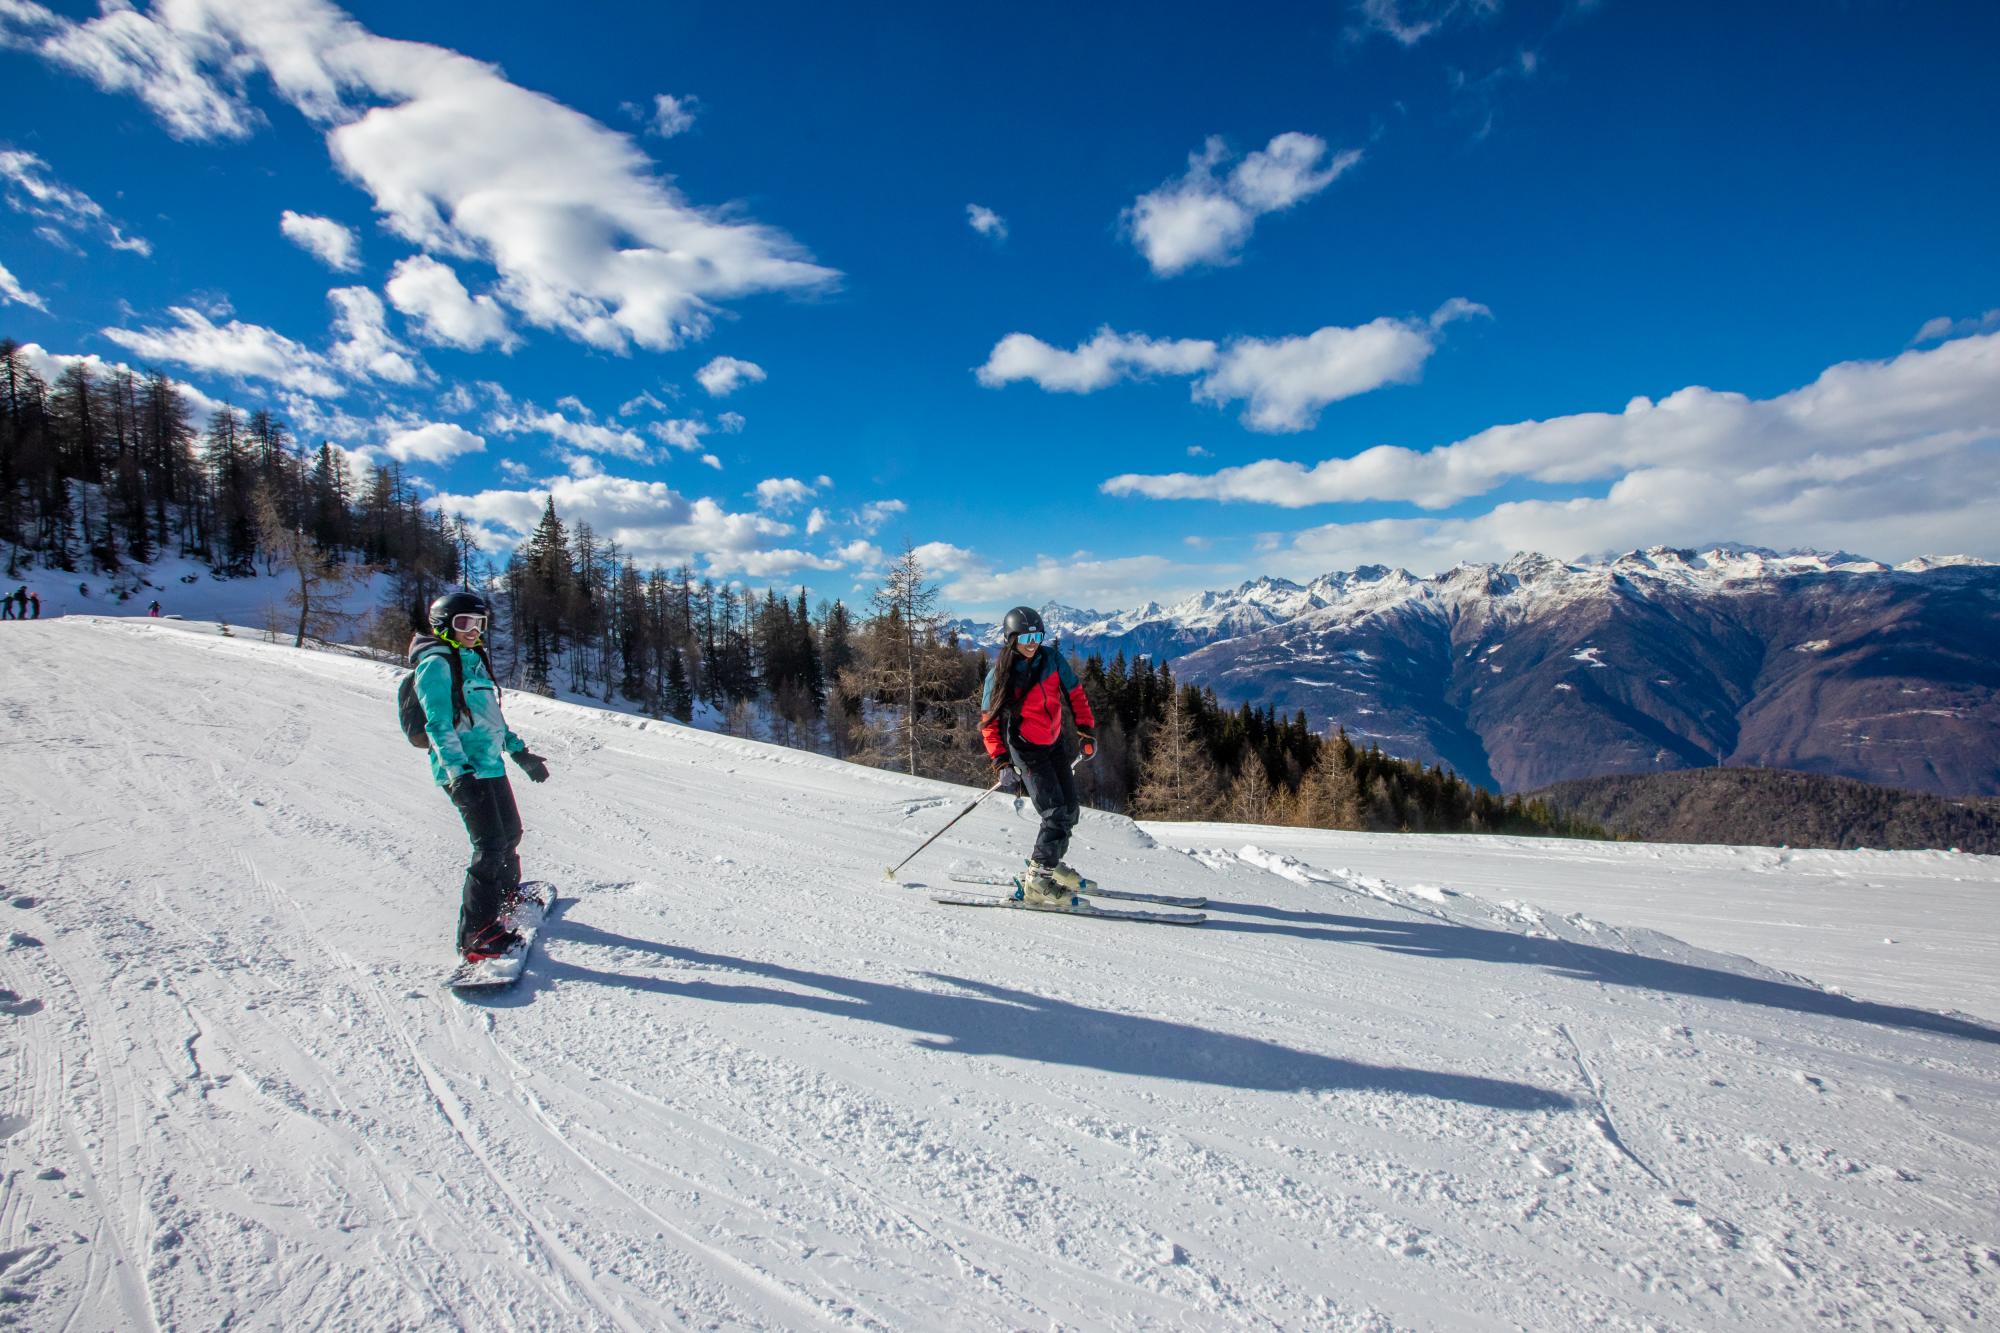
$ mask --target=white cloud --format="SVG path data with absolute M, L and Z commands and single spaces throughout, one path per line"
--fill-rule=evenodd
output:
M 344 389 L 325 357 L 268 328 L 233 320 L 218 326 L 198 310 L 174 306 L 166 312 L 176 320 L 176 327 L 138 329 L 107 328 L 101 331 L 107 337 L 143 359 L 246 379 L 263 379 L 314 396 L 338 396 Z
M 485 428 L 492 433 L 513 436 L 531 433 L 540 433 L 586 454 L 607 454 L 636 461 L 652 461 L 652 451 L 638 434 L 626 428 L 599 422 L 585 412 L 582 419 L 574 419 L 558 411 L 543 411 L 530 402 L 521 406 L 496 409 L 485 419 Z
M 807 536 L 814 536 L 825 530 L 829 524 L 829 519 L 824 509 L 815 506 L 809 513 L 806 525 Z
M 151 256 L 151 244 L 142 238 L 127 236 L 90 196 L 49 176 L 46 163 L 35 154 L 16 150 L 0 151 L 0 182 L 4 182 L 6 200 L 13 210 L 44 222 L 35 232 L 60 248 L 79 249 L 58 227 L 74 232 L 95 232 L 114 248 Z
M 1026 333 L 1012 333 L 1001 339 L 976 373 L 980 383 L 992 388 L 1027 379 L 1050 392 L 1090 393 L 1126 378 L 1144 378 L 1155 374 L 1186 375 L 1210 368 L 1217 359 L 1217 344 L 1203 340 L 1156 340 L 1140 334 L 1119 334 L 1105 326 L 1088 342 L 1071 351 L 1060 350 Z
M 978 204 L 967 204 L 967 212 L 969 224 L 976 232 L 996 242 L 1003 241 L 1007 238 L 1008 228 L 1004 218 L 992 209 Z
M 1194 386 L 1195 399 L 1220 404 L 1241 400 L 1248 402 L 1240 420 L 1251 429 L 1264 432 L 1294 432 L 1312 428 L 1326 404 L 1390 384 L 1413 382 L 1435 348 L 1434 334 L 1448 318 L 1486 312 L 1483 307 L 1455 300 L 1451 315 L 1419 323 L 1383 318 L 1355 328 L 1329 326 L 1307 336 L 1271 340 L 1241 339 L 1231 343 L 1214 369 Z
M 1211 451 L 1200 445 L 1189 445 L 1186 450 L 1187 457 L 1203 458 L 1212 456 Z
M 15 276 L 4 264 L 0 264 L 0 303 L 20 304 L 40 311 L 45 314 L 49 312 L 44 300 L 37 294 L 24 288 Z
M 977 563 L 969 558 L 960 575 L 941 589 L 948 604 L 963 608 L 986 605 L 1039 604 L 1052 600 L 1074 605 L 1142 605 L 1167 581 L 1192 582 L 1196 570 L 1158 555 L 1146 555 L 1094 560 L 1081 553 L 1062 557 L 1039 556 L 1033 564 L 998 572 Z
M 700 458 L 700 463 L 719 471 L 723 469 L 723 465 L 719 457 L 712 453 L 703 453 Z
M 711 498 L 692 498 L 665 484 L 598 473 L 551 479 L 545 485 L 514 490 L 496 489 L 469 495 L 438 495 L 430 503 L 446 513 L 461 513 L 514 541 L 523 540 L 540 520 L 545 501 L 552 496 L 565 522 L 587 521 L 602 540 L 614 540 L 641 565 L 699 563 L 711 574 L 765 577 L 807 569 L 830 570 L 841 568 L 841 562 L 781 544 L 794 531 L 790 525 L 763 514 L 730 512 Z
M 427 422 L 402 430 L 390 438 L 385 447 L 389 454 L 400 461 L 440 464 L 465 454 L 483 452 L 486 446 L 483 438 L 453 423 Z
M 415 321 L 416 337 L 433 344 L 475 351 L 491 343 L 510 353 L 522 342 L 510 327 L 505 313 L 491 295 L 472 296 L 451 267 L 424 254 L 400 260 L 384 289 L 390 301 L 403 314 Z
M 391 335 L 386 326 L 384 304 L 370 288 L 349 287 L 330 290 L 327 297 L 335 308 L 334 330 L 337 338 L 331 353 L 333 362 L 351 373 L 401 385 L 415 384 L 425 377 L 409 348 Z
M 1960 319 L 1942 316 L 1927 321 L 1912 339 L 1911 346 L 1945 339 L 1990 332 L 2000 328 L 2000 309 L 1991 309 L 1979 316 Z
M 969 569 L 976 563 L 974 551 L 943 541 L 932 541 L 915 545 L 913 553 L 924 569 L 931 574 L 951 573 Z
M 713 430 L 706 422 L 699 419 L 674 418 L 650 423 L 646 427 L 647 431 L 669 447 L 685 452 L 691 452 L 699 448 L 702 437 Z
M 763 382 L 767 378 L 765 370 L 753 362 L 729 356 L 716 356 L 695 373 L 695 378 L 712 397 L 726 397 L 743 384 Z
M 95 354 L 53 354 L 37 343 L 25 343 L 20 346 L 19 353 L 24 362 L 48 383 L 53 383 L 69 365 L 80 363 L 87 367 L 93 376 L 100 379 L 113 371 L 123 370 L 143 378 L 143 373 L 123 362 L 109 362 Z M 205 429 L 209 419 L 225 405 L 192 385 L 176 381 L 182 401 L 188 406 L 191 421 L 198 430 Z
M 649 391 L 642 391 L 621 405 L 618 412 L 621 417 L 628 417 L 642 410 L 667 411 L 667 404 Z
M 821 288 L 837 278 L 781 231 L 688 201 L 626 137 L 545 95 L 512 84 L 493 66 L 437 46 L 378 37 L 327 0 L 294 0 L 282 5 L 246 5 L 227 0 L 173 0 L 150 18 L 122 8 L 79 25 L 25 0 L 8 0 L 0 18 L 10 41 L 82 70 L 106 88 L 136 91 L 174 132 L 193 138 L 248 134 L 253 120 L 239 93 L 243 80 L 261 70 L 278 94 L 324 128 L 330 152 L 342 173 L 369 193 L 387 228 L 427 251 L 487 260 L 498 271 L 498 295 L 529 322 L 606 350 L 667 349 L 706 332 L 718 303 L 760 292 Z
M 818 488 L 794 477 L 767 479 L 759 482 L 755 489 L 758 508 L 766 511 L 786 512 L 818 494 Z
M 1400 320 L 1384 317 L 1355 328 L 1329 326 L 1306 336 L 1272 339 L 1239 338 L 1222 347 L 1206 340 L 1161 340 L 1104 329 L 1073 351 L 1060 350 L 1024 333 L 1009 334 L 999 342 L 976 376 L 988 388 L 1026 379 L 1051 392 L 1090 393 L 1121 380 L 1160 374 L 1198 376 L 1191 389 L 1194 400 L 1220 405 L 1244 400 L 1243 425 L 1263 432 L 1292 432 L 1311 428 L 1326 404 L 1389 384 L 1413 381 L 1435 348 L 1438 332 L 1453 320 L 1489 313 L 1484 306 L 1456 297 L 1425 319 Z
M 732 411 L 723 413 L 718 418 L 718 424 L 726 434 L 740 434 L 748 422 L 742 414 Z
M 335 271 L 344 272 L 356 271 L 360 266 L 358 255 L 358 237 L 352 229 L 330 218 L 314 215 L 303 215 L 287 209 L 281 216 L 281 231 L 289 239 Z
M 907 503 L 898 499 L 885 499 L 865 504 L 851 516 L 853 523 L 865 533 L 871 536 L 892 518 L 907 511 Z
M 1173 276 L 1197 265 L 1232 263 L 1253 231 L 1258 216 L 1286 209 L 1320 192 L 1362 159 L 1359 149 L 1332 154 L 1324 140 L 1298 131 L 1277 134 L 1263 149 L 1250 153 L 1224 178 L 1215 172 L 1231 155 L 1220 136 L 1211 136 L 1200 151 L 1190 155 L 1187 174 L 1137 198 L 1121 218 L 1126 231 L 1157 276 Z
M 1439 31 L 1461 15 L 1489 16 L 1501 9 L 1500 0 L 1358 0 L 1354 7 L 1358 22 L 1349 34 L 1361 38 L 1375 32 L 1386 35 L 1405 47 L 1413 46 Z
M 2000 466 L 2000 332 L 1964 338 L 1887 360 L 1840 363 L 1803 387 L 1767 400 L 1691 386 L 1656 402 L 1637 397 L 1620 413 L 1588 413 L 1493 427 L 1458 442 L 1423 451 L 1384 446 L 1310 466 L 1271 459 L 1206 475 L 1124 476 L 1104 484 L 1112 494 L 1247 501 L 1284 506 L 1387 500 L 1443 509 L 1519 481 L 1572 487 L 1571 498 L 1502 501 L 1477 514 L 1451 518 L 1407 517 L 1329 524 L 1297 534 L 1291 543 L 1302 570 L 1319 571 L 1345 563 L 1397 563 L 1420 571 L 1532 548 L 1560 556 L 1654 544 L 1691 545 L 1731 536 L 1770 545 L 1844 548 L 1891 560 L 1950 550 L 2000 558 L 2000 491 L 1968 482 Z
M 700 100 L 692 96 L 679 97 L 666 94 L 655 94 L 650 112 L 628 105 L 627 110 L 646 122 L 646 132 L 662 138 L 671 138 L 690 130 L 695 122 Z

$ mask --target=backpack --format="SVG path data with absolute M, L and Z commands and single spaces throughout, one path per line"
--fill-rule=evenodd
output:
M 433 639 L 412 651 L 412 669 L 406 673 L 399 684 L 397 698 L 400 725 L 406 738 L 412 746 L 421 749 L 429 749 L 430 741 L 427 731 L 427 717 L 415 689 L 415 667 L 429 652 L 440 651 L 446 653 L 451 673 L 454 727 L 461 715 L 470 718 L 470 712 L 464 701 L 463 669 L 457 652 L 441 641 Z M 490 660 L 482 643 L 474 650 L 486 666 L 490 678 L 493 674 Z M 496 682 L 496 697 L 500 690 Z

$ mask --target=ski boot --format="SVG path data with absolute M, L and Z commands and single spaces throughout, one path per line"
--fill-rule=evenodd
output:
M 1085 893 L 1097 888 L 1096 882 L 1086 878 L 1066 863 L 1060 862 L 1054 866 L 1048 868 L 1048 875 L 1073 894 Z
M 1078 904 L 1075 891 L 1059 881 L 1051 872 L 1051 868 L 1031 862 L 1024 872 L 1016 877 L 1014 899 L 1030 907 L 1070 907 Z

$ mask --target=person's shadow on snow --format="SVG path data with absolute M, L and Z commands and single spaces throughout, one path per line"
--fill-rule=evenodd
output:
M 1541 967 L 1554 974 L 1580 980 L 1746 1004 L 1999 1044 L 2000 1029 L 1955 1016 L 1904 1006 L 1858 1000 L 1799 983 L 1569 941 L 1433 920 L 1403 920 L 1301 911 L 1210 900 L 1209 911 L 1254 918 L 1246 921 L 1209 918 L 1205 931 L 1277 935 L 1355 945 L 1415 956 Z
M 571 919 L 552 924 L 538 946 L 574 944 L 638 952 L 676 963 L 754 978 L 771 984 L 607 972 L 551 957 L 545 952 L 523 981 L 588 983 L 717 1003 L 779 1005 L 918 1032 L 918 1046 L 964 1056 L 1002 1056 L 1116 1073 L 1261 1091 L 1376 1091 L 1433 1098 L 1508 1111 L 1561 1111 L 1575 1107 L 1572 1097 L 1530 1084 L 1449 1072 L 1368 1064 L 1178 1022 L 1075 1005 L 1057 998 L 939 973 L 915 974 L 946 989 L 899 985 L 733 957 L 619 935 Z

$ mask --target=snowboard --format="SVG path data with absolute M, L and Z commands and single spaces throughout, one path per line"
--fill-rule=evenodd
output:
M 521 943 L 505 954 L 475 962 L 460 962 L 444 981 L 445 987 L 460 992 L 508 987 L 515 983 L 523 973 L 538 931 L 556 901 L 555 887 L 545 882 L 527 881 L 519 886 L 519 897 L 512 911 L 503 914 L 501 920 L 521 937 Z
M 1074 906 L 1030 903 L 1012 898 L 981 894 L 940 892 L 931 895 L 933 902 L 946 905 L 997 908 L 1114 920 L 1180 925 L 1199 925 L 1207 920 L 1203 913 L 1165 912 L 1103 908 L 1090 904 Z
M 1086 879 L 1081 893 L 1085 896 L 1150 903 L 1185 908 L 1201 908 L 1207 905 L 1206 897 L 1172 895 L 1108 889 L 1093 880 Z M 954 882 L 1012 887 L 1016 883 L 1012 876 L 990 875 L 953 874 L 948 877 Z

